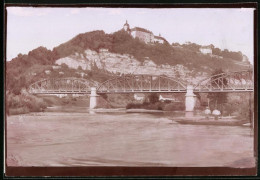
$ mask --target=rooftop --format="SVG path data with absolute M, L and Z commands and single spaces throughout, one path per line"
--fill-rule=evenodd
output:
M 132 28 L 131 31 L 140 31 L 149 33 L 153 33 L 152 32 L 146 29 L 138 27 L 134 27 L 136 28 Z
M 166 41 L 168 41 L 166 39 L 160 36 L 154 36 L 154 38 L 160 39 Z

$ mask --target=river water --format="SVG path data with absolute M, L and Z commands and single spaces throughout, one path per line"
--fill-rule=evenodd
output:
M 30 114 L 10 116 L 7 117 L 7 164 L 10 166 L 163 166 L 186 167 L 209 167 L 216 166 L 239 167 L 254 167 L 255 163 L 253 149 L 253 133 L 250 127 L 236 126 L 191 125 L 182 125 L 170 120 L 170 117 L 184 116 L 183 112 L 167 113 L 126 113 L 125 110 L 118 110 L 115 112 L 102 112 L 90 113 L 84 108 L 79 108 L 76 110 L 62 109 L 62 111 L 56 110 L 52 112 L 30 113 Z

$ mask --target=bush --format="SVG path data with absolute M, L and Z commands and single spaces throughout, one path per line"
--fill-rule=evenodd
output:
M 164 109 L 160 106 L 156 109 L 158 110 L 162 110 Z
M 171 104 L 166 104 L 164 108 L 162 109 L 165 111 L 174 111 L 179 110 L 180 111 L 185 110 L 185 107 L 183 103 L 169 103 Z
M 157 110 L 163 110 L 166 104 L 167 103 L 161 102 L 160 101 L 154 104 L 157 106 Z
M 7 114 L 14 115 L 22 114 L 29 113 L 30 112 L 28 108 L 26 107 L 19 107 L 21 108 L 10 109 L 7 113 Z
M 154 104 L 149 104 L 148 106 L 143 109 L 155 110 L 158 110 L 158 105 Z
M 47 103 L 41 98 L 31 95 L 25 92 L 24 92 L 19 95 L 15 95 L 11 93 L 12 94 L 7 94 L 6 103 L 6 110 L 8 114 L 19 114 L 31 112 L 39 112 L 43 110 L 47 107 Z
M 133 95 L 129 94 L 109 94 L 107 95 L 106 94 L 103 98 L 109 102 L 113 107 L 120 108 L 120 107 L 122 108 L 128 106 L 126 105 L 133 102 Z M 102 94 L 101 96 L 103 96 Z M 106 95 L 107 97 L 106 99 Z
M 228 99 L 227 103 L 223 105 L 223 115 L 233 115 L 237 116 L 241 118 L 244 118 L 249 119 L 250 117 L 250 112 L 249 114 L 250 110 L 252 114 L 254 103 L 253 97 L 249 97 L 251 98 L 251 104 L 249 104 L 249 98 L 248 94 L 242 93 L 241 94 L 237 93 L 231 93 L 229 94 L 228 95 Z M 250 108 L 251 106 L 251 110 Z
M 128 105 L 127 103 L 126 109 L 136 109 L 144 107 L 144 105 L 139 103 L 135 104 L 136 103 L 129 103 Z
M 159 101 L 159 97 L 157 93 L 152 93 L 148 95 L 149 102 L 151 103 L 155 103 Z

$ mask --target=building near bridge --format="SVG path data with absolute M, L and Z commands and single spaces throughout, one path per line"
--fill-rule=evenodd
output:
M 138 101 L 144 101 L 145 97 L 145 95 L 141 93 L 135 93 L 134 95 L 134 99 Z
M 155 36 L 152 32 L 144 28 L 139 27 L 135 27 L 131 29 L 130 26 L 127 21 L 126 22 L 123 27 L 123 30 L 127 32 L 129 34 L 134 38 L 137 38 L 142 41 L 146 43 L 147 44 L 152 43 L 159 43 L 164 44 L 162 43 L 167 43 L 167 40 L 164 38 L 159 34 L 159 36 Z
M 176 101 L 176 98 L 172 95 L 166 94 L 162 94 L 159 96 L 159 100 L 162 101 L 167 101 L 165 100 L 172 101 Z

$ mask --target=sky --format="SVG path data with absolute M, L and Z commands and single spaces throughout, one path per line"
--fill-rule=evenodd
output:
M 160 34 L 170 43 L 178 43 L 182 44 L 188 41 L 202 45 L 208 45 L 212 44 L 221 49 L 227 49 L 230 51 L 240 51 L 248 57 L 252 65 L 253 63 L 253 8 L 173 8 L 159 9 L 155 8 L 45 8 L 39 7 L 35 8 L 31 7 L 7 7 L 7 61 L 9 61 L 20 53 L 25 54 L 34 49 L 41 46 L 51 50 L 62 43 L 64 43 L 81 33 L 97 30 L 103 30 L 107 33 L 112 33 L 121 29 L 127 20 L 131 28 L 136 27 L 141 27 L 152 31 L 155 36 Z

